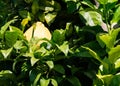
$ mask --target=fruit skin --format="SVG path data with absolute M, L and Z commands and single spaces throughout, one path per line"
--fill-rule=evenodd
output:
M 24 34 L 24 35 L 26 39 L 26 40 L 30 41 L 32 39 L 30 38 L 35 38 L 40 39 L 45 38 L 49 40 L 51 40 L 51 34 L 47 27 L 46 28 L 42 22 L 37 22 L 31 26 Z M 43 42 L 45 41 L 41 40 L 35 45 L 39 45 L 38 46 Z

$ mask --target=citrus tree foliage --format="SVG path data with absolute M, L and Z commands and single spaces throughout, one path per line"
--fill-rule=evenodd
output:
M 0 3 L 0 86 L 89 86 L 87 85 L 94 86 L 120 86 L 120 53 L 119 55 L 120 49 L 120 44 L 119 46 L 120 38 L 119 29 L 120 15 L 119 13 L 120 9 L 120 5 L 118 0 L 1 0 Z

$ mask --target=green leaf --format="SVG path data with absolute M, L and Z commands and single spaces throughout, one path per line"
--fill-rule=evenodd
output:
M 47 79 L 47 80 L 43 78 L 41 79 L 40 80 L 40 86 L 48 86 L 50 82 L 50 79 Z
M 3 35 L 11 23 L 12 23 L 16 21 L 16 19 L 12 20 L 8 22 L 3 26 L 1 27 L 1 31 L 0 31 L 2 36 L 5 37 Z
M 29 73 L 30 81 L 33 86 L 36 86 L 39 81 L 41 74 L 42 73 L 38 73 L 40 72 L 35 69 L 31 70 Z
M 18 33 L 17 33 L 14 31 L 6 31 L 5 36 L 5 42 L 8 47 L 12 47 L 16 42 L 18 37 Z
M 65 70 L 63 66 L 58 64 L 54 66 L 54 70 L 58 72 L 58 73 L 65 74 Z
M 59 29 L 55 30 L 54 31 L 52 34 L 52 40 L 59 45 L 60 45 L 64 42 L 65 38 L 65 30 L 62 29 L 58 30 Z
M 86 25 L 92 26 L 101 25 L 103 23 L 101 14 L 97 13 L 99 12 L 93 11 L 81 11 L 79 12 L 81 16 L 82 14 L 82 16 L 85 20 Z
M 68 55 L 69 47 L 68 42 L 66 40 L 62 45 L 58 46 L 60 45 L 57 45 L 58 49 L 64 53 L 66 57 Z
M 115 46 L 117 47 L 111 48 L 111 49 L 108 53 L 108 59 L 112 62 L 110 63 L 114 63 L 120 56 L 120 52 L 119 54 L 120 50 L 120 45 Z
M 104 34 L 106 33 L 102 34 L 97 34 L 97 40 L 101 46 L 102 47 L 104 47 L 106 44 L 106 47 L 110 49 L 111 48 L 114 46 L 114 42 L 112 41 L 112 37 L 108 34 Z
M 120 9 L 120 5 L 116 10 L 113 17 L 111 21 L 112 26 L 113 26 L 118 23 L 118 22 L 120 19 L 120 13 L 119 15 Z
M 110 83 L 113 77 L 113 75 L 111 74 L 107 74 L 109 75 L 97 75 L 98 78 L 103 81 L 105 85 L 110 86 Z
M 116 60 L 115 63 L 115 69 L 116 69 L 120 68 L 120 58 Z
M 50 69 L 53 69 L 54 68 L 54 64 L 53 61 L 48 61 L 46 62 Z
M 40 78 L 41 74 L 40 72 L 39 75 L 38 73 L 34 81 L 33 86 L 37 86 L 37 84 Z
M 88 6 L 93 9 L 95 9 L 94 5 L 88 0 L 83 0 L 82 3 L 83 4 Z
M 103 62 L 97 53 L 90 49 L 90 48 L 82 46 L 82 48 L 83 48 L 87 50 L 88 50 L 88 51 L 90 54 L 91 55 L 96 59 L 102 63 L 103 63 Z
M 55 79 L 51 79 L 51 82 L 53 86 L 58 86 L 58 84 L 56 80 Z
M 35 14 L 39 11 L 39 4 L 38 0 L 33 0 L 33 2 L 31 8 L 32 6 L 31 10 L 32 8 L 32 13 Z
M 107 4 L 108 0 L 97 0 L 99 3 L 104 5 Z
M 81 84 L 78 78 L 73 76 L 69 78 L 68 77 L 68 81 L 73 85 L 71 86 L 81 86 Z
M 5 59 L 9 56 L 13 49 L 14 48 L 10 48 L 6 50 L 1 50 L 1 52 Z
M 53 12 L 55 13 L 49 13 L 45 15 L 45 19 L 48 25 L 51 25 L 51 22 L 52 24 L 57 14 L 57 12 Z
M 15 75 L 9 70 L 2 70 L 0 73 L 0 86 L 10 86 L 15 85 L 15 84 L 17 81 Z
M 70 0 L 65 3 L 67 3 L 67 7 L 68 13 L 72 13 L 79 9 L 80 3 L 75 0 Z

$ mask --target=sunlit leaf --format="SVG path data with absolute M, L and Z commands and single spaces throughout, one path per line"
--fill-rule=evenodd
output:
M 119 54 L 120 50 L 120 45 L 117 45 L 117 46 L 111 49 L 108 53 L 109 61 L 110 59 L 111 63 L 114 63 L 120 56 L 120 52 Z
M 107 4 L 108 0 L 97 0 L 99 3 L 104 5 Z
M 49 13 L 45 15 L 45 19 L 48 25 L 50 25 L 54 20 L 57 14 L 56 12 L 52 13 Z
M 92 26 L 101 25 L 103 21 L 102 22 L 102 18 L 101 14 L 95 11 L 80 11 L 80 15 L 82 15 L 82 16 L 85 20 L 86 25 Z
M 68 55 L 69 47 L 68 42 L 64 42 L 63 44 L 59 46 L 60 45 L 57 45 L 58 49 L 64 53 L 66 57 Z
M 1 52 L 5 59 L 9 56 L 13 49 L 14 48 L 10 48 L 6 50 L 1 50 Z
M 50 79 L 46 79 L 42 78 L 41 80 L 40 78 L 40 85 L 43 86 L 48 86 L 50 82 Z
M 46 62 L 50 69 L 54 68 L 54 64 L 53 61 L 48 61 Z

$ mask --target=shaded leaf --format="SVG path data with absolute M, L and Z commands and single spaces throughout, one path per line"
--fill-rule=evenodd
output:
M 81 86 L 81 84 L 78 78 L 73 76 L 69 78 L 68 77 L 68 81 L 74 86 Z
M 58 72 L 58 73 L 65 74 L 65 70 L 63 66 L 58 64 L 59 65 L 55 65 L 54 68 L 54 70 Z

